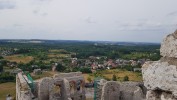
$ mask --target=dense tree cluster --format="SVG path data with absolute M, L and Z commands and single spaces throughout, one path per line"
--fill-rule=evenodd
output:
M 4 72 L 0 74 L 0 83 L 10 82 L 14 82 L 15 80 L 15 76 L 11 75 L 9 74 L 11 73 L 5 72 Z
M 117 44 L 112 45 L 108 45 L 102 44 L 96 45 L 95 46 L 93 42 L 80 42 L 74 41 L 76 42 L 70 41 L 61 41 L 57 42 L 53 41 L 48 41 L 47 43 L 43 43 L 39 44 L 28 43 L 28 45 L 21 43 L 1 43 L 0 46 L 6 48 L 20 48 L 15 52 L 20 53 L 27 53 L 28 55 L 39 56 L 41 60 L 46 59 L 45 52 L 48 52 L 48 50 L 53 49 L 61 49 L 63 50 L 59 53 L 68 54 L 69 52 L 73 52 L 77 54 L 76 55 L 72 55 L 72 57 L 82 58 L 81 59 L 87 58 L 90 56 L 107 56 L 107 57 L 112 59 L 119 58 L 128 59 L 132 59 L 132 58 L 136 60 L 138 59 L 145 58 L 153 60 L 159 60 L 160 58 L 160 54 L 159 50 L 160 46 L 159 44 L 155 45 L 150 45 L 152 44 L 146 45 L 115 45 Z

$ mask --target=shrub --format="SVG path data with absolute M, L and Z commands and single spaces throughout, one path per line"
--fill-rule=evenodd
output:
M 56 66 L 56 70 L 60 72 L 66 71 L 65 70 L 66 68 L 61 64 L 59 64 Z
M 115 74 L 112 76 L 112 80 L 114 81 L 117 81 L 117 78 Z
M 123 80 L 125 81 L 129 81 L 129 77 L 127 76 L 125 76 Z

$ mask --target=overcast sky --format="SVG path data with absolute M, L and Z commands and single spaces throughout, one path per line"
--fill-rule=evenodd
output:
M 116 41 L 123 41 L 146 42 L 161 42 L 165 35 L 175 31 L 177 28 L 177 10 L 176 3 L 177 5 L 177 0 L 0 0 L 0 39 L 41 39 L 64 40 L 93 40 Z

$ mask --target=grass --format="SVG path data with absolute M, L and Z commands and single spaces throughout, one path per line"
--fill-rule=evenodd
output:
M 47 55 L 49 56 L 47 57 L 52 58 L 57 58 L 55 57 L 60 58 L 65 58 L 70 57 L 70 54 L 53 54 L 51 53 Z
M 58 72 L 46 71 L 48 72 L 44 72 L 40 75 L 34 75 L 32 72 L 31 75 L 34 81 L 35 80 L 40 79 L 46 77 L 52 77 L 53 75 L 58 73 Z
M 10 62 L 14 62 L 21 63 L 19 62 L 26 63 L 27 63 L 33 60 L 33 57 L 31 56 L 17 55 L 11 55 L 13 56 L 8 56 L 4 57 L 4 59 L 10 61 Z
M 117 77 L 119 81 L 123 81 L 124 77 L 127 76 L 129 77 L 129 81 L 133 81 L 137 82 L 142 81 L 142 76 L 138 75 L 140 74 L 136 72 L 126 71 L 120 70 L 114 69 L 116 70 L 108 70 L 110 71 L 107 71 L 111 73 L 104 74 L 104 70 L 103 72 L 103 76 L 107 78 L 112 79 L 112 75 L 113 77 L 114 73 Z
M 89 76 L 91 79 L 92 80 L 94 80 L 94 76 L 92 76 L 88 74 L 83 74 L 85 81 L 86 82 L 88 83 L 88 80 L 87 80 Z
M 141 77 L 140 73 L 128 71 L 115 69 L 111 69 L 113 70 L 106 70 L 100 71 L 98 72 L 100 76 L 110 80 L 112 80 L 112 76 L 115 74 L 117 76 L 117 80 L 119 81 L 123 81 L 124 77 L 127 76 L 129 77 L 129 81 L 139 82 L 142 81 L 142 75 Z M 93 81 L 95 77 L 94 74 L 83 74 L 85 81 L 88 82 L 87 78 L 88 79 L 89 76 Z
M 11 94 L 13 98 L 14 97 L 15 97 L 16 94 L 15 89 L 15 83 L 11 82 L 7 82 L 9 83 L 4 83 L 0 84 L 0 91 L 1 89 L 0 94 L 0 100 L 6 100 L 6 96 L 7 94 Z

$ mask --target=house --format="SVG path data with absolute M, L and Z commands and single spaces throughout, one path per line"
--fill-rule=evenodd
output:
M 143 70 L 140 68 L 133 68 L 133 71 L 136 72 L 141 72 Z
M 34 69 L 33 72 L 35 75 L 39 75 L 43 73 L 42 72 L 41 69 Z
M 14 68 L 12 67 L 17 67 L 17 63 L 15 62 L 8 62 L 7 65 L 9 67 Z
M 136 61 L 132 60 L 131 61 L 131 66 L 137 66 L 138 64 Z
M 15 69 L 10 72 L 11 75 L 15 75 L 19 73 L 20 72 L 22 72 L 22 70 L 18 68 Z

